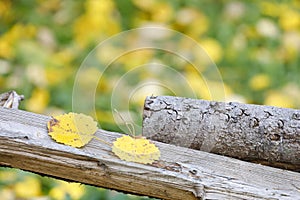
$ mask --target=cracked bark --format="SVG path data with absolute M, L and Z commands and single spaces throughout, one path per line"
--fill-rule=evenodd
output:
M 162 142 L 228 156 L 244 160 L 292 170 L 300 172 L 300 110 L 257 105 L 244 104 L 231 102 L 227 103 L 176 97 L 165 96 L 153 97 L 146 97 L 144 108 L 143 117 L 143 135 L 150 139 Z

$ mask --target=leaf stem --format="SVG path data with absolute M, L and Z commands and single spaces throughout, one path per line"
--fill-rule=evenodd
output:
M 94 136 L 93 137 L 93 138 L 109 146 L 112 146 L 112 144 L 103 140 L 103 139 L 98 138 L 100 137 Z

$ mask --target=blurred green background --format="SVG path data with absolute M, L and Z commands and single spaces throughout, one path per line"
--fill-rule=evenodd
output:
M 21 105 L 21 109 L 33 112 L 54 115 L 72 111 L 72 94 L 74 79 L 77 71 L 84 59 L 95 46 L 109 37 L 122 31 L 149 25 L 166 27 L 180 32 L 192 38 L 202 46 L 217 66 L 222 76 L 225 90 L 226 100 L 293 108 L 299 108 L 300 104 L 300 56 L 300 1 L 295 0 L 277 1 L 241 1 L 221 0 L 217 1 L 177 0 L 149 0 L 145 1 L 133 0 L 124 1 L 120 0 L 88 0 L 84 1 L 62 0 L 0 0 L 0 93 L 11 90 L 15 90 L 20 94 L 24 94 L 26 99 Z M 142 199 L 143 198 L 74 183 L 69 183 L 13 169 L 0 168 L 0 196 L 2 200 L 19 199 Z M 99 123 L 103 129 L 121 131 L 115 123 L 111 110 L 111 94 L 117 78 L 114 73 L 108 73 L 98 85 L 96 97 L 98 100 L 96 106 Z M 155 55 L 145 51 L 133 53 L 118 61 L 117 73 L 121 76 L 133 67 L 151 60 Z M 212 99 L 208 91 L 200 85 L 203 81 L 195 71 L 185 64 L 181 69 L 176 69 L 185 76 L 191 86 L 196 92 L 197 98 Z M 133 113 L 140 116 L 146 92 L 142 92 L 129 102 Z M 93 70 L 85 76 L 89 79 L 97 78 Z M 142 74 L 138 79 L 142 79 L 148 74 Z M 115 49 L 107 49 L 107 54 Z M 165 94 L 162 90 L 159 94 Z

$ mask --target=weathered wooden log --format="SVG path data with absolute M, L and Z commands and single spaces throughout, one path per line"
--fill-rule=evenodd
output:
M 135 194 L 143 195 L 170 200 L 223 199 L 238 200 L 243 199 L 247 200 L 262 199 L 282 200 L 299 199 L 300 191 L 300 173 L 293 172 L 242 161 L 228 157 L 162 143 L 155 142 L 161 152 L 161 157 L 159 161 L 151 165 L 140 164 L 121 160 L 111 152 L 111 147 L 96 141 L 92 141 L 86 146 L 80 149 L 57 143 L 48 135 L 46 124 L 52 117 L 22 111 L 14 109 L 0 108 L 0 166 L 13 167 L 41 174 L 58 178 Z M 111 144 L 121 134 L 98 129 L 96 135 Z
M 153 140 L 176 145 L 228 156 L 240 159 L 292 170 L 296 171 L 300 171 L 300 110 L 257 105 L 253 105 L 229 102 L 231 103 L 218 102 L 177 97 L 162 96 L 156 97 L 148 97 L 145 101 L 143 117 L 143 135 Z

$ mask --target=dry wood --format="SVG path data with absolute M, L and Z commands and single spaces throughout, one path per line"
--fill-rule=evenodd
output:
M 110 147 L 96 141 L 92 141 L 86 147 L 79 149 L 57 143 L 50 138 L 47 133 L 46 124 L 50 117 L 12 109 L 0 108 L 0 165 L 22 169 L 45 175 L 78 182 L 135 194 L 144 195 L 165 199 L 175 200 L 192 199 L 299 199 L 300 193 L 300 174 L 295 172 L 287 171 L 242 161 L 222 156 L 162 143 L 155 142 L 160 149 L 162 156 L 160 161 L 152 165 L 146 165 L 123 161 L 112 154 Z M 121 134 L 98 129 L 96 135 L 110 143 Z
M 18 109 L 19 105 L 19 104 L 23 99 L 24 101 L 24 95 L 18 95 L 16 91 L 10 91 L 8 92 L 7 92 L 0 94 L 0 107 L 2 107 Z
M 300 110 L 254 105 L 235 103 L 227 103 L 168 96 L 160 96 L 158 97 L 147 97 L 144 107 L 143 135 L 153 140 L 177 145 L 219 154 L 241 159 L 297 171 L 300 171 Z

